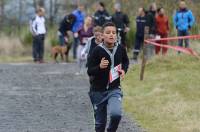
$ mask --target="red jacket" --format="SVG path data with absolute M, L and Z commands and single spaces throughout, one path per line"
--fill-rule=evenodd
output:
M 157 15 L 156 18 L 156 30 L 158 34 L 163 34 L 161 35 L 166 34 L 167 34 L 169 30 L 169 26 L 168 17 L 164 15 L 165 16 Z

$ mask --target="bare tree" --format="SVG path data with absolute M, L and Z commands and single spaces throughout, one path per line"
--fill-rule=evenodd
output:
M 39 0 L 38 4 L 40 7 L 44 7 L 45 3 L 44 0 Z
M 37 7 L 37 0 L 33 0 L 33 5 L 36 11 Z
M 0 3 L 0 29 L 2 27 L 4 19 L 4 8 L 5 4 L 4 0 L 1 0 Z
M 49 7 L 50 5 L 49 10 L 49 17 L 50 15 L 49 19 L 50 25 L 53 25 L 53 20 L 54 20 L 53 16 L 54 18 L 53 9 L 53 4 L 54 4 L 53 0 L 50 0 L 50 2 Z
M 19 16 L 18 21 L 19 19 L 18 24 L 18 29 L 20 32 L 21 28 L 22 14 L 23 16 L 22 12 L 23 14 L 23 0 L 18 0 L 19 8 Z

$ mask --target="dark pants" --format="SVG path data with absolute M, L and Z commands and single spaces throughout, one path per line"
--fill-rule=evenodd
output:
M 38 36 L 34 36 L 33 39 L 33 48 L 32 46 L 33 50 L 33 57 L 34 61 L 43 61 L 44 51 L 44 43 L 45 35 L 36 35 Z
M 156 46 L 155 47 L 155 52 L 157 56 L 160 52 L 162 49 L 162 54 L 165 55 L 167 54 L 168 49 L 164 47 Z M 167 45 L 168 43 L 168 41 L 167 40 L 161 40 L 163 41 L 158 41 L 156 42 L 163 45 Z M 160 34 L 162 33 L 159 34 L 161 38 L 167 38 L 168 36 L 167 32 L 166 34 Z
M 77 50 L 79 43 L 79 38 L 78 37 L 76 38 L 74 37 L 73 50 L 73 58 L 76 59 L 77 57 Z
M 60 36 L 59 34 L 59 42 L 60 46 L 65 46 L 65 36 L 61 34 Z
M 187 30 L 183 31 L 178 31 L 178 36 L 180 37 L 184 36 L 188 36 L 189 35 L 189 31 Z M 179 46 L 183 47 L 183 39 L 179 39 L 178 43 L 178 47 Z M 188 48 L 189 46 L 189 39 L 185 39 L 184 42 L 185 40 L 185 47 Z
M 118 31 L 118 38 L 120 42 L 119 42 L 121 45 L 126 48 L 128 46 L 126 45 L 126 33 L 124 31 Z M 119 35 L 120 35 L 120 36 Z M 120 37 L 120 38 L 119 38 Z
M 91 92 L 89 93 L 91 101 L 93 105 L 95 121 L 95 128 L 96 132 L 105 132 L 105 130 L 107 122 L 107 113 L 108 113 L 110 117 L 110 121 L 109 125 L 107 129 L 107 132 L 116 132 L 122 116 L 122 94 L 121 89 L 114 89 L 116 90 L 112 90 L 104 92 Z
M 137 59 L 138 54 L 139 55 L 141 47 L 143 46 L 144 40 L 144 36 L 138 36 L 136 35 L 135 43 L 133 53 L 134 59 Z
M 189 31 L 187 30 L 183 31 L 178 31 L 178 36 L 180 37 L 184 36 L 188 36 L 189 35 Z M 185 44 L 185 48 L 188 48 L 189 46 L 189 39 L 186 39 L 184 40 Z M 183 47 L 183 39 L 179 39 L 178 42 L 178 46 Z M 180 51 L 177 52 L 180 54 Z

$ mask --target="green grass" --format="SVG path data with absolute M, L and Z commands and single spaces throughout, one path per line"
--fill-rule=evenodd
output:
M 32 57 L 30 56 L 0 56 L 0 63 L 12 63 L 27 62 L 32 62 Z
M 196 58 L 189 56 L 182 55 L 180 56 L 157 57 L 147 64 L 145 72 L 145 77 L 144 81 L 139 81 L 140 66 L 136 66 L 132 67 L 123 82 L 123 86 L 125 97 L 124 106 L 126 111 L 144 128 L 148 131 L 153 132 L 200 132 L 200 61 Z

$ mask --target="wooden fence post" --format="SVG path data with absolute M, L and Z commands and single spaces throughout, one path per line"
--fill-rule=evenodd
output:
M 143 50 L 142 61 L 141 66 L 140 77 L 140 81 L 143 81 L 144 77 L 144 73 L 147 60 L 147 54 L 146 56 L 147 49 L 147 45 L 146 47 L 145 41 L 143 45 Z M 145 31 L 144 40 L 148 39 L 149 37 L 149 27 L 145 27 Z

